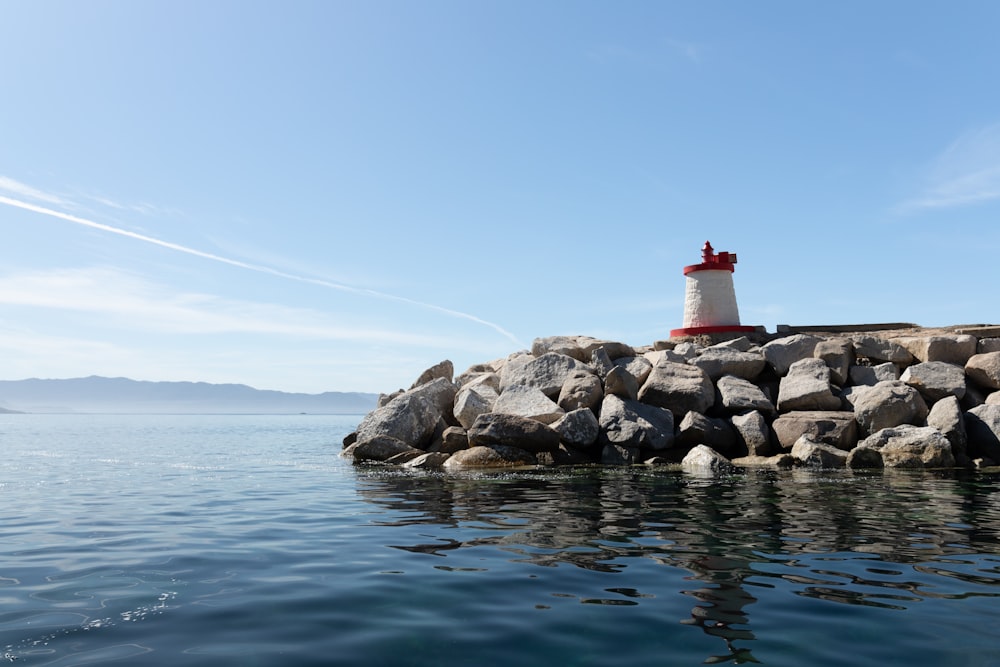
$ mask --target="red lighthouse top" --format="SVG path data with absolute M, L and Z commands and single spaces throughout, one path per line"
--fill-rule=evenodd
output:
M 737 257 L 736 253 L 724 252 L 716 253 L 710 243 L 706 241 L 702 249 L 702 258 L 703 262 L 699 264 L 685 266 L 683 270 L 684 275 L 697 271 L 714 270 L 726 270 L 734 273 Z

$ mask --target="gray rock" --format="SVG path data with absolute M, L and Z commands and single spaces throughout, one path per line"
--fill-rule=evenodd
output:
M 453 409 L 454 416 L 461 426 L 467 429 L 472 426 L 478 416 L 492 411 L 498 396 L 495 390 L 491 386 L 484 384 L 468 385 L 458 392 Z
M 551 398 L 556 398 L 567 380 L 577 371 L 590 371 L 589 367 L 575 358 L 560 353 L 548 352 L 539 357 L 535 357 L 526 363 L 511 368 L 509 364 L 501 371 L 501 395 L 513 386 L 521 386 L 537 388 Z
M 705 444 L 719 452 L 728 453 L 733 451 L 737 443 L 737 437 L 730 423 L 723 419 L 717 418 L 711 418 L 694 411 L 689 411 L 681 421 L 678 427 L 675 439 L 678 444 L 686 445 Z
M 600 378 L 605 378 L 610 371 L 615 367 L 607 352 L 602 348 L 598 348 L 591 354 L 590 365 L 596 375 Z
M 1000 405 L 1000 391 L 994 391 L 987 396 L 983 404 L 992 405 Z
M 992 405 L 980 405 L 965 412 L 965 427 L 968 439 L 968 455 L 973 458 L 984 457 L 1000 462 L 1000 406 Z
M 637 400 L 639 388 L 639 384 L 635 377 L 623 367 L 615 367 L 605 376 L 604 387 L 605 394 L 618 396 L 623 399 L 628 400 Z
M 929 412 L 925 402 L 917 390 L 900 381 L 881 382 L 856 394 L 854 405 L 855 416 L 863 434 L 873 434 L 880 430 L 905 424 L 922 425 Z
M 454 386 L 442 377 L 418 388 L 401 394 L 382 407 L 377 408 L 364 417 L 357 429 L 358 441 L 371 440 L 380 435 L 390 436 L 412 447 L 423 449 L 430 443 L 443 413 L 442 406 L 446 402 L 451 410 L 449 396 L 454 399 Z
M 558 433 L 548 426 L 536 420 L 511 414 L 489 413 L 480 415 L 468 430 L 469 447 L 486 446 L 493 447 L 498 445 L 513 447 L 534 453 L 545 451 L 553 451 L 557 449 L 560 441 Z
M 994 352 L 1000 352 L 1000 338 L 983 338 L 978 341 L 976 352 L 980 354 Z
M 545 424 L 550 424 L 565 415 L 565 410 L 554 402 L 539 389 L 532 387 L 516 385 L 508 388 L 500 395 L 494 404 L 492 412 L 520 416 L 535 420 Z
M 877 449 L 869 447 L 862 447 L 858 446 L 851 450 L 848 454 L 846 462 L 846 466 L 851 469 L 880 469 L 884 467 L 881 452 Z
M 432 452 L 450 454 L 468 448 L 468 437 L 466 429 L 462 427 L 451 426 L 444 430 L 440 439 L 427 449 Z
M 704 348 L 696 343 L 686 342 L 676 344 L 672 351 L 673 353 L 682 357 L 687 361 L 696 357 L 702 352 Z
M 964 366 L 968 359 L 976 353 L 977 347 L 977 337 L 965 334 L 949 335 L 920 336 L 893 338 L 892 342 L 897 343 L 903 347 L 921 362 L 944 362 Z
M 860 365 L 851 366 L 849 372 L 849 380 L 851 384 L 859 386 L 873 386 L 879 382 L 899 380 L 900 376 L 899 368 L 894 364 L 889 362 L 885 362 L 874 366 Z
M 951 444 L 956 460 L 962 459 L 966 456 L 968 439 L 965 428 L 965 420 L 958 399 L 953 396 L 938 400 L 931 408 L 927 418 L 928 426 L 935 428 L 943 434 Z
M 453 363 L 449 360 L 445 360 L 424 371 L 413 384 L 410 389 L 413 389 L 436 379 L 441 378 L 445 379 L 450 383 L 452 383 L 454 371 Z
M 775 412 L 774 406 L 761 389 L 756 385 L 745 379 L 729 375 L 725 375 L 719 378 L 716 383 L 716 406 L 727 413 L 733 413 L 744 412 L 748 410 L 757 410 L 770 414 Z
M 708 375 L 698 367 L 666 361 L 662 361 L 653 367 L 649 377 L 639 390 L 639 400 L 647 404 L 671 410 L 678 420 L 689 411 L 705 412 L 714 404 L 715 394 L 714 387 Z
M 846 338 L 833 338 L 819 341 L 814 350 L 814 357 L 822 359 L 830 369 L 831 375 L 831 380 L 834 384 L 842 386 L 846 384 L 849 378 L 849 371 L 855 360 L 854 349 L 852 341 Z
M 901 377 L 901 381 L 918 390 L 928 403 L 932 403 L 948 396 L 953 396 L 959 399 L 963 398 L 966 392 L 966 380 L 964 368 L 951 363 L 939 361 L 930 361 L 915 364 L 906 368 Z
M 601 455 L 601 463 L 607 465 L 631 465 L 637 462 L 639 458 L 639 449 L 635 447 L 629 447 L 624 445 L 609 443 L 603 447 Z
M 622 367 L 632 375 L 640 386 L 646 381 L 653 367 L 652 363 L 643 356 L 635 356 L 631 357 L 624 357 L 617 359 L 613 362 L 614 367 Z
M 845 450 L 849 450 L 855 447 L 858 441 L 858 426 L 853 412 L 841 411 L 803 411 L 787 413 L 781 416 L 772 423 L 772 428 L 780 446 L 785 449 L 790 449 L 801 436 L 808 435 L 814 440 Z
M 614 395 L 606 395 L 601 408 L 599 419 L 601 434 L 600 438 L 606 443 L 657 450 L 669 448 L 674 442 L 674 416 L 669 410 L 635 401 L 626 401 Z
M 767 456 L 751 455 L 732 459 L 733 465 L 741 467 L 759 467 L 782 468 L 789 468 L 793 467 L 797 464 L 797 460 L 788 453 L 783 453 L 771 456 Z
M 793 445 L 790 454 L 805 466 L 823 468 L 844 468 L 846 464 L 848 453 L 834 446 L 817 441 L 809 435 L 803 435 Z
M 427 452 L 403 464 L 403 467 L 414 469 L 438 469 L 442 468 L 445 462 L 450 458 L 450 454 L 439 452 Z
M 604 393 L 600 379 L 590 371 L 577 371 L 567 379 L 560 392 L 557 400 L 558 406 L 566 412 L 570 412 L 582 408 L 587 408 L 595 411 L 599 409 Z
M 537 460 L 534 454 L 516 447 L 500 445 L 492 446 L 476 446 L 454 453 L 444 462 L 443 467 L 448 470 L 455 470 L 481 468 L 507 468 L 537 465 Z
M 706 349 L 724 348 L 733 349 L 742 352 L 748 352 L 755 346 L 745 335 L 731 340 L 720 342 Z
M 739 440 L 747 448 L 748 456 L 759 457 L 767 456 L 772 452 L 771 433 L 766 420 L 760 412 L 755 410 L 745 414 L 732 416 L 730 420 Z
M 346 458 L 352 458 L 356 461 L 386 461 L 395 456 L 405 452 L 416 452 L 417 456 L 423 452 L 396 438 L 386 435 L 377 435 L 366 439 L 361 439 L 342 451 L 342 455 Z
M 830 370 L 822 359 L 810 357 L 794 362 L 780 382 L 777 406 L 779 411 L 800 410 L 835 410 L 841 407 L 841 399 L 833 394 L 830 382 Z
M 932 468 L 955 467 L 955 460 L 950 443 L 938 430 L 932 427 L 921 427 L 910 425 L 901 425 L 896 427 L 883 429 L 863 440 L 856 449 L 873 449 L 879 451 L 885 468 Z
M 913 355 L 902 346 L 889 340 L 868 334 L 855 334 L 850 337 L 854 345 L 856 357 L 881 362 L 891 362 L 897 364 L 907 365 L 913 362 Z
M 485 386 L 491 388 L 494 395 L 499 395 L 500 381 L 500 376 L 495 372 L 491 371 L 485 372 L 467 372 L 455 379 L 455 383 L 459 390 L 479 386 Z
M 600 431 L 599 423 L 593 411 L 584 407 L 576 410 L 569 412 L 551 426 L 558 434 L 562 442 L 572 447 L 579 448 L 586 448 L 592 445 L 597 441 Z
M 698 356 L 688 362 L 704 370 L 711 380 L 715 380 L 725 375 L 731 375 L 748 380 L 752 380 L 758 377 L 763 370 L 766 363 L 764 358 L 760 353 L 743 352 L 723 347 L 713 347 L 705 350 Z
M 707 474 L 718 474 L 731 472 L 735 466 L 726 458 L 706 445 L 697 445 L 690 450 L 681 461 L 681 469 L 688 473 Z
M 796 334 L 769 342 L 761 348 L 761 353 L 779 376 L 787 374 L 792 364 L 800 360 L 813 357 L 815 348 L 821 339 L 817 337 L 803 334 Z
M 971 356 L 965 366 L 965 371 L 971 381 L 984 388 L 993 390 L 1000 389 L 1000 352 L 990 352 Z
M 580 361 L 586 362 L 590 360 L 593 353 L 596 349 L 603 348 L 611 360 L 626 356 L 635 356 L 632 347 L 623 343 L 598 339 L 587 336 L 576 335 L 578 336 L 557 336 L 534 339 L 532 346 L 532 354 L 537 357 L 550 353 L 556 353 L 570 356 Z

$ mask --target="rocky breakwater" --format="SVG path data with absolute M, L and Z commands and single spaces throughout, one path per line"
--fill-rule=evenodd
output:
M 981 467 L 1000 463 L 1000 338 L 945 331 L 933 334 L 918 329 L 905 332 L 801 333 L 779 337 L 760 333 L 716 343 L 709 338 L 659 342 L 644 348 L 577 335 L 535 339 L 531 350 L 472 367 L 456 377 L 448 360 L 426 371 L 410 389 L 381 397 L 378 405 L 345 440 L 343 454 L 357 462 L 378 462 L 417 468 L 451 469 L 576 464 L 678 464 L 690 470 L 723 470 L 733 466 L 900 467 L 912 468 Z

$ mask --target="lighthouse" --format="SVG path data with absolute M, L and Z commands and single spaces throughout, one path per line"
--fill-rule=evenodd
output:
M 724 252 L 716 253 L 707 240 L 702 249 L 702 263 L 683 267 L 686 283 L 683 328 L 671 330 L 671 337 L 679 336 L 731 332 L 752 332 L 756 328 L 752 326 L 741 326 L 733 281 L 733 275 L 737 258 L 736 253 Z

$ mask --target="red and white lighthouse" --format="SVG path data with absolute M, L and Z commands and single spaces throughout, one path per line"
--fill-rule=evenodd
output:
M 733 281 L 733 275 L 737 258 L 736 253 L 724 252 L 716 253 L 707 240 L 702 250 L 702 263 L 683 267 L 686 285 L 683 328 L 671 330 L 671 337 L 678 336 L 732 332 L 752 332 L 756 328 L 752 326 L 741 326 Z

